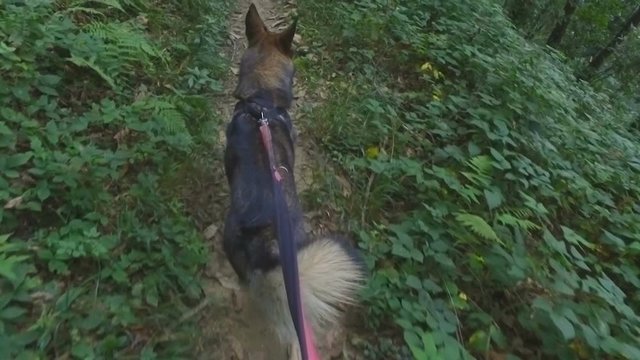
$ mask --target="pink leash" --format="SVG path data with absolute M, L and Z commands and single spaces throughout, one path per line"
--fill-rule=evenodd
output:
M 262 114 L 259 120 L 262 139 L 268 154 L 269 164 L 271 169 L 274 188 L 274 200 L 276 216 L 276 223 L 283 274 L 289 309 L 297 335 L 303 360 L 319 360 L 312 328 L 308 324 L 305 318 L 300 287 L 300 280 L 298 272 L 297 255 L 296 245 L 293 238 L 290 220 L 282 188 L 282 177 L 275 164 L 275 158 L 272 145 L 272 138 L 267 118 Z
M 306 334 L 305 338 L 307 343 L 306 346 L 308 353 L 307 355 L 309 360 L 319 360 L 320 358 L 317 352 L 315 345 L 315 341 L 313 331 L 306 320 L 303 314 L 303 322 L 304 330 Z

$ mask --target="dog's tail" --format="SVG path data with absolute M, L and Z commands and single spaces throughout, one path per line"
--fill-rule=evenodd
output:
M 357 294 L 363 285 L 365 277 L 364 267 L 355 250 L 346 243 L 339 239 L 326 237 L 313 241 L 298 251 L 298 261 L 301 291 L 305 315 L 316 331 L 321 331 L 338 322 L 344 306 L 356 303 Z M 254 275 L 250 281 L 250 288 L 254 299 L 262 309 L 271 325 L 275 328 L 280 340 L 284 342 L 296 341 L 296 334 L 289 312 L 282 274 L 282 269 L 278 267 L 268 272 Z

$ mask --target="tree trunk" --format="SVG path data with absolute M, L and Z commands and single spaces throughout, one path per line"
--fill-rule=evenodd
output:
M 547 40 L 547 45 L 554 48 L 557 48 L 565 34 L 571 19 L 577 8 L 577 0 L 567 0 L 564 7 L 564 13 L 562 17 L 555 25 Z
M 615 48 L 623 41 L 625 37 L 632 29 L 634 27 L 640 24 L 640 7 L 638 7 L 627 20 L 624 24 L 620 30 L 609 42 L 604 48 L 600 49 L 596 55 L 591 59 L 588 65 L 589 70 L 592 74 L 600 68 L 604 62 L 613 52 Z

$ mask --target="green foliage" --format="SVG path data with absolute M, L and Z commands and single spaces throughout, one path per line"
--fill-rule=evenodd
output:
M 589 79 L 593 86 L 615 90 L 619 99 L 617 106 L 637 106 L 638 100 L 640 64 L 640 48 L 638 29 L 627 28 L 631 31 L 621 35 L 620 31 L 627 27 L 626 22 L 634 12 L 638 11 L 638 2 L 634 0 L 601 0 L 593 1 L 571 0 L 553 0 L 531 1 L 505 0 L 505 11 L 517 27 L 528 38 L 543 45 L 555 27 L 566 19 L 566 30 L 561 37 L 557 49 L 565 56 L 578 74 Z M 613 47 L 612 55 L 607 58 L 603 66 L 593 69 L 588 68 L 589 62 L 614 39 L 621 36 L 621 44 Z M 565 18 L 565 7 L 569 3 L 573 4 L 575 10 Z
M 220 46 L 220 36 L 203 31 L 184 36 L 157 30 L 172 25 L 172 29 L 193 28 L 207 21 L 223 29 L 227 2 L 190 4 L 198 7 L 198 17 L 191 7 L 167 1 L 150 3 L 143 1 L 75 1 L 58 3 L 37 0 L 3 2 L 0 6 L 0 277 L 0 359 L 67 358 L 164 358 L 188 355 L 191 350 L 185 341 L 195 331 L 191 324 L 178 322 L 182 312 L 202 295 L 197 274 L 207 255 L 198 231 L 185 214 L 182 203 L 162 184 L 177 175 L 174 170 L 207 142 L 201 132 L 214 124 L 207 99 L 217 88 L 196 87 L 189 84 L 215 84 L 216 68 L 195 74 L 197 66 L 210 66 L 194 60 L 201 52 L 199 42 L 206 37 L 215 52 Z M 167 13 L 177 14 L 178 18 L 169 19 Z
M 334 161 L 354 191 L 343 191 L 329 179 L 325 188 L 359 238 L 373 274 L 365 295 L 369 325 L 375 329 L 396 325 L 398 331 L 391 341 L 402 341 L 416 359 L 506 356 L 510 358 L 640 358 L 640 317 L 640 270 L 637 259 L 640 237 L 640 153 L 636 135 L 628 130 L 636 114 L 573 76 L 573 70 L 556 55 L 522 37 L 505 17 L 505 10 L 491 1 L 461 2 L 412 0 L 400 1 L 375 0 L 328 6 L 323 2 L 303 1 L 300 12 L 308 55 L 297 60 L 301 74 L 309 83 L 327 87 L 328 98 L 308 115 L 308 124 Z M 332 79 L 330 84 L 321 84 L 318 79 Z

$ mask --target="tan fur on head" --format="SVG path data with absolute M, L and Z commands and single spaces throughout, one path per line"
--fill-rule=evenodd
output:
M 245 18 L 246 34 L 249 47 L 243 55 L 240 65 L 240 72 L 237 86 L 234 92 L 234 96 L 240 99 L 247 99 L 260 90 L 267 90 L 280 93 L 273 99 L 278 106 L 289 107 L 292 96 L 292 81 L 294 73 L 294 67 L 292 59 L 293 54 L 292 45 L 296 29 L 296 21 L 284 31 L 277 33 L 269 31 L 259 14 L 256 8 L 252 3 Z
M 324 238 L 313 242 L 298 252 L 298 259 L 301 289 L 305 314 L 316 332 L 321 332 L 329 326 L 335 325 L 340 321 L 341 313 L 340 309 L 344 306 L 356 303 L 357 294 L 363 285 L 365 277 L 362 269 L 345 248 L 334 239 Z M 267 273 L 254 274 L 250 281 L 250 290 L 254 299 L 274 326 L 281 341 L 286 344 L 296 341 L 297 338 L 289 312 L 282 274 L 282 269 L 279 267 Z
M 290 87 L 288 83 L 289 79 L 288 74 L 294 73 L 294 65 L 290 58 L 280 52 L 271 50 L 267 46 L 267 50 L 257 49 L 248 49 L 243 58 L 244 62 L 241 70 L 241 74 L 234 95 L 238 98 L 244 99 L 253 95 L 259 89 L 277 90 Z

